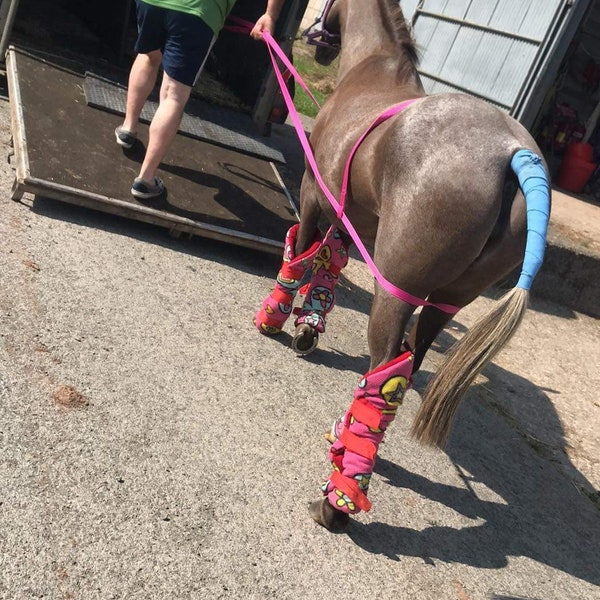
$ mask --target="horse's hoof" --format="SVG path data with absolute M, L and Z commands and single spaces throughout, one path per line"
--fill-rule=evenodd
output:
M 324 434 L 324 438 L 331 444 L 333 444 L 338 440 L 341 435 L 343 428 L 343 418 L 339 418 L 334 421 L 329 431 Z
M 325 432 L 323 437 L 331 444 L 335 443 L 337 441 L 337 437 L 330 431 L 326 431 L 328 432 Z
M 256 317 L 252 320 L 254 325 L 260 333 L 266 336 L 273 336 L 281 333 L 282 329 L 277 327 L 268 325 L 262 322 Z
M 327 529 L 331 531 L 335 531 L 343 529 L 349 524 L 350 518 L 348 514 L 334 508 L 330 503 L 326 497 L 322 499 L 314 502 L 309 505 L 309 513 L 313 520 Z
M 306 355 L 313 351 L 317 347 L 319 334 L 318 331 L 309 325 L 303 323 L 297 326 L 295 332 L 291 345 L 293 350 L 300 355 Z

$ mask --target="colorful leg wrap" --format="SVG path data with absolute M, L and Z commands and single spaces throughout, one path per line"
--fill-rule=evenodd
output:
M 339 229 L 331 227 L 328 231 L 314 260 L 312 277 L 307 289 L 303 305 L 294 324 L 308 324 L 322 334 L 325 330 L 325 316 L 333 309 L 335 302 L 334 289 L 342 269 L 348 264 L 348 248 L 341 238 Z
M 299 224 L 295 224 L 288 230 L 285 241 L 282 265 L 278 274 L 274 289 L 263 302 L 255 317 L 255 325 L 261 333 L 272 335 L 280 332 L 283 325 L 292 312 L 292 305 L 305 273 L 311 267 L 319 249 L 321 241 L 321 235 L 317 234 L 313 243 L 310 248 L 299 256 L 295 256 L 295 246 Z
M 395 417 L 397 409 L 402 403 L 404 395 L 412 382 L 411 376 L 414 356 L 411 352 L 406 352 L 397 358 L 365 375 L 356 389 L 352 405 L 335 428 L 336 439 L 329 450 L 329 458 L 334 466 L 332 474 L 322 487 L 323 492 L 332 506 L 343 512 L 352 514 L 370 510 L 371 504 L 366 495 L 374 468 L 377 451 L 387 427 Z

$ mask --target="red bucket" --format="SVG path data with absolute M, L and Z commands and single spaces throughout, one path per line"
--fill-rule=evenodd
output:
M 558 186 L 568 191 L 575 193 L 579 193 L 583 192 L 585 186 L 597 167 L 595 163 L 574 157 L 566 157 L 562 163 L 557 181 Z
M 579 159 L 591 163 L 593 160 L 593 148 L 591 144 L 585 143 L 572 143 L 567 146 L 565 153 L 565 158 L 568 159 L 574 158 L 575 159 Z

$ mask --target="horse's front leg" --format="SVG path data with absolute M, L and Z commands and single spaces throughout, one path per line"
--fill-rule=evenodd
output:
M 406 391 L 412 385 L 413 355 L 411 351 L 402 351 L 402 342 L 408 321 L 415 308 L 392 297 L 376 285 L 375 298 L 370 316 L 368 336 L 371 359 L 370 370 L 361 379 L 355 390 L 353 402 L 346 413 L 334 423 L 328 438 L 332 443 L 328 456 L 334 469 L 322 488 L 323 498 L 311 504 L 309 510 L 313 519 L 331 531 L 344 526 L 349 521 L 349 515 L 369 510 L 371 506 L 367 494 L 378 449 L 388 426 L 394 419 Z
M 317 347 L 319 333 L 325 332 L 325 320 L 328 313 L 333 309 L 335 302 L 335 287 L 338 281 L 341 270 L 345 267 L 348 261 L 348 254 L 349 242 L 346 236 L 338 229 L 332 226 L 327 233 L 314 260 L 311 279 L 306 291 L 304 301 L 295 322 L 296 328 L 292 344 L 292 348 L 301 355 L 307 354 Z
M 316 239 L 321 239 L 319 228 L 319 223 L 322 213 L 321 208 L 317 200 L 316 194 L 317 184 L 311 172 L 306 169 L 301 183 L 300 194 L 300 221 L 294 250 L 297 256 L 307 251 L 312 245 Z
M 321 243 L 321 236 L 317 226 L 320 210 L 314 198 L 314 183 L 309 175 L 305 172 L 301 188 L 301 222 L 292 226 L 288 231 L 285 239 L 282 264 L 278 273 L 273 290 L 265 299 L 255 316 L 254 322 L 259 331 L 266 335 L 274 335 L 279 333 L 292 311 L 292 306 L 297 293 L 306 272 L 311 269 Z M 309 201 L 312 196 L 312 202 Z

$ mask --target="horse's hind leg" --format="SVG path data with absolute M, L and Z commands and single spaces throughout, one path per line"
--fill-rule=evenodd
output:
M 452 319 L 453 315 L 444 312 L 434 307 L 426 306 L 421 311 L 407 338 L 406 346 L 414 351 L 414 358 L 413 373 L 417 372 L 421 366 L 425 355 L 435 339 L 444 328 L 448 322 Z
M 524 241 L 521 236 L 512 234 L 512 229 L 518 230 L 515 224 L 511 230 L 509 228 L 486 246 L 477 260 L 472 264 L 454 281 L 441 288 L 434 291 L 429 295 L 429 300 L 434 303 L 444 303 L 462 307 L 467 306 L 487 289 L 509 274 L 522 259 Z M 414 365 L 414 373 L 420 368 L 424 358 L 431 345 L 453 316 L 434 307 L 429 306 L 423 308 L 417 320 L 408 335 L 407 344 L 413 351 L 415 356 Z M 519 217 L 519 206 L 517 206 L 515 220 Z
M 379 445 L 389 424 L 393 421 L 406 391 L 410 387 L 413 368 L 413 356 L 411 352 L 401 352 L 402 342 L 406 326 L 414 307 L 391 297 L 377 286 L 374 302 L 369 321 L 369 345 L 371 356 L 370 370 L 363 377 L 355 390 L 352 404 L 343 417 L 334 423 L 329 454 L 333 467 L 333 471 L 323 487 L 324 498 L 311 504 L 309 510 L 313 519 L 328 529 L 337 529 L 347 522 L 350 514 L 371 509 L 367 493 Z
M 318 342 L 318 333 L 324 333 L 326 315 L 333 309 L 335 302 L 335 288 L 341 271 L 346 265 L 348 261 L 348 243 L 340 230 L 332 226 L 328 231 L 314 260 L 311 280 L 308 286 L 303 305 L 295 322 L 296 326 L 295 334 L 292 343 L 292 347 L 297 353 L 304 355 L 314 350 Z

